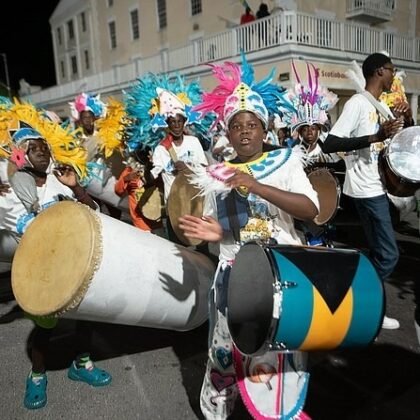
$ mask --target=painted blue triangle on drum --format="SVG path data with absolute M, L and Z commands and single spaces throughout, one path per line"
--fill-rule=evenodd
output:
M 339 348 L 350 347 L 358 347 L 367 345 L 374 340 L 380 329 L 382 322 L 384 311 L 384 293 L 383 284 L 371 262 L 361 253 L 355 277 L 352 283 L 353 301 L 353 311 L 348 332 Z
M 286 288 L 282 289 L 281 307 L 280 316 L 275 335 L 275 340 L 280 343 L 284 343 L 287 349 L 293 350 L 300 348 L 307 335 L 311 325 L 313 313 L 314 300 L 313 285 L 303 272 L 277 250 L 273 248 L 272 252 L 278 269 L 280 283 L 285 281 L 297 283 L 295 287 Z

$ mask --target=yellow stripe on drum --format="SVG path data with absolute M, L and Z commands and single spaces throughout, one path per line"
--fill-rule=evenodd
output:
M 342 342 L 346 336 L 351 323 L 353 307 L 353 292 L 350 288 L 340 305 L 334 313 L 332 313 L 322 297 L 314 286 L 314 300 L 312 321 L 307 335 L 304 341 L 300 347 L 300 350 L 324 350 L 337 348 Z

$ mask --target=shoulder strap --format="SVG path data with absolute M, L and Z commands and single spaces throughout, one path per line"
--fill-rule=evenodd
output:
M 175 150 L 172 145 L 167 149 L 169 154 L 171 158 L 174 163 L 178 161 L 179 160 Z
M 395 117 L 389 109 L 383 106 L 383 104 L 376 99 L 371 93 L 365 90 L 366 91 L 360 92 L 376 109 L 386 120 L 394 119 Z

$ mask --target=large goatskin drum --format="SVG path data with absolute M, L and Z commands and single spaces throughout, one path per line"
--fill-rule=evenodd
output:
M 308 170 L 307 176 L 314 190 L 317 192 L 318 196 L 320 209 L 318 214 L 313 221 L 318 225 L 323 225 L 330 221 L 334 217 L 338 210 L 341 193 L 339 181 L 330 169 L 323 167 L 317 167 Z
M 15 297 L 22 309 L 33 315 L 62 315 L 68 318 L 177 330 L 190 330 L 202 324 L 208 317 L 207 297 L 215 268 L 212 262 L 205 256 L 100 213 L 95 212 L 83 204 L 72 202 L 61 202 L 43 211 L 31 224 L 23 236 L 15 254 L 12 267 L 12 286 Z
M 386 146 L 380 158 L 380 167 L 389 194 L 399 197 L 406 197 L 414 195 L 416 190 L 420 189 L 420 126 L 416 126 L 406 128 L 397 133 Z
M 372 342 L 380 330 L 384 312 L 384 293 L 382 283 L 370 261 L 357 250 L 318 247 L 267 245 L 248 243 L 241 248 L 236 257 L 229 277 L 227 315 L 229 330 L 236 347 L 244 354 L 255 355 L 263 354 L 270 349 L 287 351 L 292 350 L 314 351 L 366 346 Z
M 199 195 L 200 190 L 195 185 L 191 184 L 188 176 L 191 172 L 185 170 L 178 173 L 172 185 L 168 198 L 167 207 L 167 211 L 173 230 L 180 241 L 185 245 L 196 246 L 203 242 L 200 240 L 186 237 L 179 225 L 178 218 L 185 215 L 192 215 L 198 217 L 203 217 L 204 197 Z

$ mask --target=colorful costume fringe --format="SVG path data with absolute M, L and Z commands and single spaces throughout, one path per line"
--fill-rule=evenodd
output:
M 319 73 L 313 64 L 307 62 L 307 85 L 303 84 L 295 66 L 294 62 L 291 63 L 295 74 L 296 82 L 294 89 L 289 92 L 289 97 L 298 113 L 287 115 L 285 118 L 293 131 L 304 125 L 309 125 L 318 124 L 322 126 L 328 121 L 327 111 L 333 108 L 338 101 L 338 96 L 319 84 Z
M 200 113 L 193 110 L 193 106 L 201 101 L 202 89 L 197 81 L 187 84 L 180 74 L 173 78 L 163 75 L 157 75 L 149 73 L 137 80 L 124 94 L 124 101 L 128 116 L 133 123 L 127 130 L 127 144 L 129 152 L 139 149 L 143 149 L 147 146 L 154 150 L 159 143 L 166 137 L 165 129 L 167 125 L 166 120 L 168 116 L 173 116 L 177 113 L 184 115 L 186 119 L 186 125 L 190 125 L 194 135 L 206 137 L 213 121 L 211 117 L 202 119 Z

